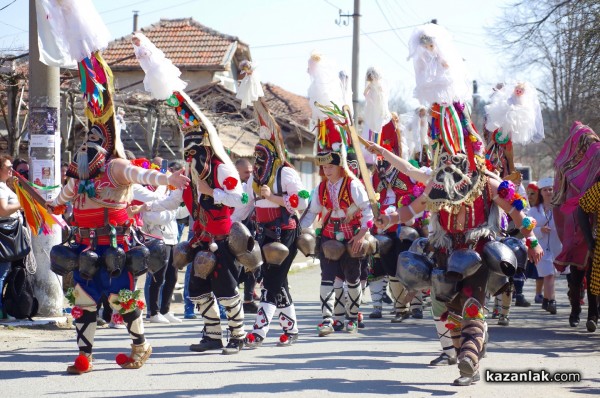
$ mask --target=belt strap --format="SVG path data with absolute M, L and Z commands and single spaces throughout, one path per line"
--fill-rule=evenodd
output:
M 73 227 L 74 234 L 79 235 L 81 238 L 88 239 L 95 237 L 105 236 L 109 236 L 111 231 L 110 230 L 110 226 L 105 226 L 98 228 L 79 228 L 81 227 Z M 128 227 L 117 226 L 115 228 L 117 236 L 128 236 L 130 231 Z

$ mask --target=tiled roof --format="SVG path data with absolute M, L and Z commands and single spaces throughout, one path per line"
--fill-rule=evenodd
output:
M 307 129 L 310 123 L 311 111 L 307 97 L 300 96 L 287 91 L 278 86 L 266 82 L 263 86 L 263 90 L 265 93 L 265 100 L 270 110 L 275 114 L 286 115 L 295 122 Z
M 243 43 L 236 37 L 220 33 L 201 24 L 191 18 L 182 19 L 162 19 L 158 22 L 140 30 L 178 67 L 192 70 L 196 69 L 225 70 L 239 46 L 249 56 L 247 44 Z M 133 48 L 131 42 L 131 34 L 113 41 L 103 53 L 105 59 L 113 70 L 140 69 L 139 65 L 133 54 Z

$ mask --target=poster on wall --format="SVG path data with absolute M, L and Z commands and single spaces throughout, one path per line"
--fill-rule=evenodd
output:
M 54 186 L 54 161 L 50 160 L 46 160 L 32 159 L 32 165 L 33 172 L 30 177 L 32 182 L 37 185 L 41 187 L 49 187 Z
M 57 145 L 60 145 L 58 121 L 58 109 L 54 107 L 35 107 L 30 110 L 29 117 L 29 134 L 30 144 L 29 149 L 30 177 L 30 181 L 36 185 L 39 193 L 43 197 L 47 200 L 53 199 L 58 193 L 58 189 L 47 189 L 50 187 L 60 186 L 59 172 L 60 156 L 57 152 Z
M 57 108 L 51 107 L 43 107 L 39 108 L 35 108 L 30 112 L 29 131 L 30 135 L 44 134 L 47 135 L 54 135 L 58 130 L 58 125 Z

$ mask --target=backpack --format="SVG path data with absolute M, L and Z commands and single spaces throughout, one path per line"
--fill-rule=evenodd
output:
M 27 319 L 32 320 L 32 317 L 37 314 L 38 308 L 38 300 L 34 297 L 33 284 L 33 275 L 28 272 L 24 266 L 13 266 L 5 278 L 4 291 L 2 298 L 2 305 L 5 313 L 17 319 Z

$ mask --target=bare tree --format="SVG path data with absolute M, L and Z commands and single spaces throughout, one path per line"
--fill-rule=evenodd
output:
M 597 67 L 600 55 L 600 32 L 597 27 L 600 22 L 600 3 L 596 0 L 549 0 L 531 1 L 523 0 L 514 3 L 506 9 L 501 20 L 492 31 L 508 57 L 510 64 L 509 70 L 531 72 L 539 91 L 540 99 L 543 110 L 546 138 L 543 143 L 529 147 L 526 154 L 524 150 L 515 152 L 517 156 L 521 155 L 523 163 L 529 163 L 539 170 L 547 170 L 556 154 L 566 139 L 570 127 L 575 120 L 580 120 L 597 130 L 600 126 L 600 116 L 597 110 L 600 106 L 600 71 Z
M 6 59 L 0 59 L 0 112 L 2 119 L 7 131 L 7 136 L 3 137 L 7 142 L 8 153 L 14 157 L 18 157 L 21 140 L 25 132 L 25 122 L 21 123 L 20 114 L 21 108 L 24 103 L 23 98 L 25 90 L 25 83 L 26 77 L 22 67 L 16 66 L 14 58 Z

